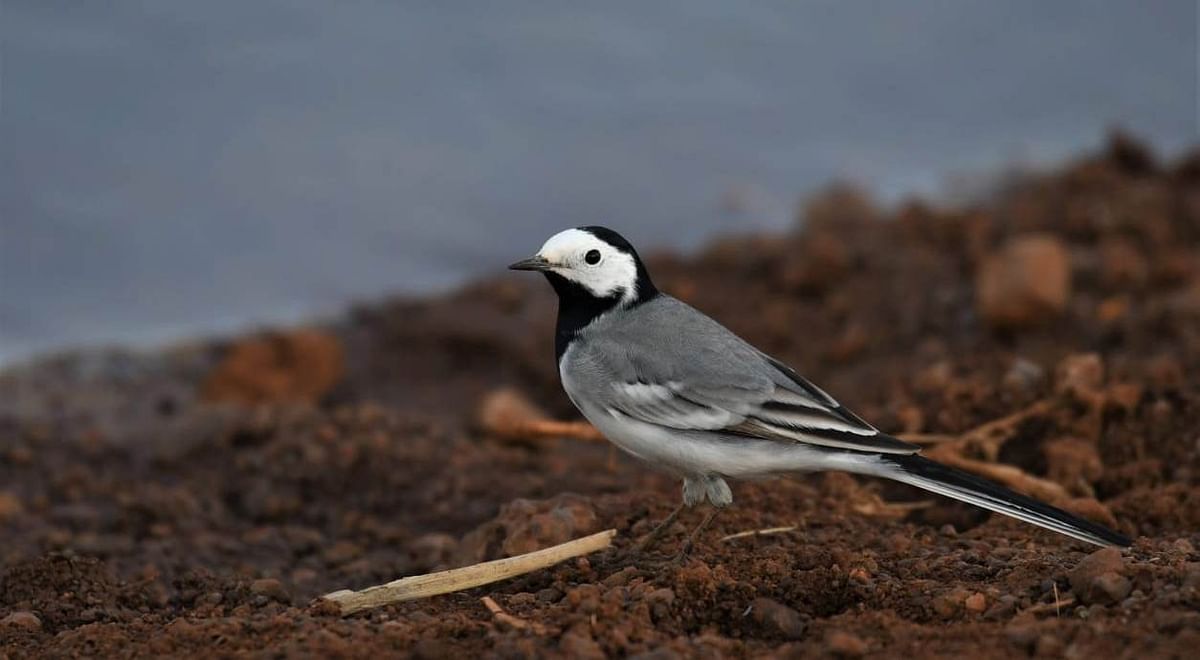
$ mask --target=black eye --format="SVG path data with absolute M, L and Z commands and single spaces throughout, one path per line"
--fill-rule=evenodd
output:
M 597 249 L 592 249 L 586 253 L 584 258 L 586 263 L 590 265 L 595 265 L 599 263 L 601 259 L 601 254 Z

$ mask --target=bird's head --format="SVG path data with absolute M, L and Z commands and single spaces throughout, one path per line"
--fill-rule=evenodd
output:
M 657 292 L 644 265 L 632 245 L 618 233 L 604 227 L 588 226 L 563 231 L 551 237 L 534 256 L 510 265 L 510 269 L 544 272 L 561 297 L 582 295 L 623 304 L 628 304 L 653 297 Z

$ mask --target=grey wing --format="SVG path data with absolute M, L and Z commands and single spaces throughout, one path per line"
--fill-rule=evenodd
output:
M 745 344 L 690 347 L 697 354 L 685 357 L 662 345 L 659 351 L 633 351 L 627 341 L 619 345 L 601 340 L 590 345 L 579 358 L 590 366 L 596 380 L 589 389 L 598 393 L 597 402 L 611 414 L 679 430 L 704 431 L 876 453 L 913 454 L 921 448 L 883 434 L 785 365 Z

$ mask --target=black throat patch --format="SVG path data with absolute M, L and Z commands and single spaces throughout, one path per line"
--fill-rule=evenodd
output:
M 595 295 L 582 285 L 553 272 L 545 272 L 544 274 L 558 295 L 559 301 L 555 339 L 556 363 L 560 362 L 567 349 L 580 331 L 601 315 L 620 306 L 630 309 L 651 300 L 660 293 L 645 274 L 639 260 L 639 279 L 637 285 L 637 297 L 625 304 L 621 301 L 625 291 L 620 289 L 610 296 L 600 297 Z

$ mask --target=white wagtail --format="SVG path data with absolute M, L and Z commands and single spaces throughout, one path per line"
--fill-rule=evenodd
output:
M 551 237 L 535 256 L 510 265 L 511 269 L 543 272 L 559 297 L 555 347 L 561 381 L 568 396 L 588 420 L 622 450 L 683 478 L 683 503 L 646 538 L 652 541 L 683 509 L 708 499 L 714 508 L 684 544 L 683 553 L 720 508 L 733 502 L 726 478 L 753 478 L 797 472 L 832 470 L 888 478 L 972 504 L 1097 545 L 1129 546 L 1128 537 L 993 483 L 919 456 L 920 448 L 880 432 L 788 366 L 757 349 L 708 316 L 657 289 L 637 253 L 627 240 L 608 228 L 592 226 L 566 230 Z

